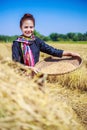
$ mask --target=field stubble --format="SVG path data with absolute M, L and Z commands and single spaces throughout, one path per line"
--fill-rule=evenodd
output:
M 80 68 L 75 71 L 68 74 L 57 76 L 50 76 L 39 74 L 35 75 L 32 80 L 32 77 L 28 77 L 27 75 L 31 75 L 32 71 L 24 67 L 24 66 L 14 62 L 11 59 L 11 44 L 0 44 L 0 98 L 0 130 L 16 130 L 14 129 L 21 130 L 86 130 L 87 126 L 87 77 L 86 79 L 87 73 L 87 44 L 81 45 L 83 44 L 66 44 L 68 45 L 63 44 L 59 44 L 55 43 L 57 44 L 53 44 L 54 47 L 59 48 L 66 50 L 71 50 L 79 53 L 83 59 L 83 63 Z M 41 53 L 40 61 L 41 60 L 49 55 Z M 3 48 L 4 52 L 1 50 Z

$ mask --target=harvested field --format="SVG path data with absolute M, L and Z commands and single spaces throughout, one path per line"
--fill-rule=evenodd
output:
M 70 48 L 74 51 L 79 52 L 83 60 L 83 63 L 80 68 L 68 74 L 66 74 L 58 76 L 54 76 L 42 75 L 41 73 L 34 76 L 29 76 L 33 73 L 32 72 L 31 70 L 18 63 L 13 62 L 11 59 L 11 45 L 10 43 L 8 44 L 0 44 L 0 130 L 86 130 L 87 126 L 87 72 L 87 46 L 85 43 L 84 45 L 80 44 L 76 45 L 77 44 L 66 44 L 68 45 L 62 44 L 52 44 L 57 48 L 58 48 L 70 50 L 69 48 Z M 41 60 L 49 55 L 41 53 L 40 61 Z M 5 51 L 2 51 L 2 47 L 3 49 Z

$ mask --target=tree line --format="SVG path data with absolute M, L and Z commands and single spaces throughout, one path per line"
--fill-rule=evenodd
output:
M 34 34 L 40 38 L 45 41 L 87 41 L 87 32 L 85 33 L 76 33 L 70 32 L 66 34 L 52 33 L 48 36 L 45 36 L 41 34 L 35 30 L 34 33 Z M 15 40 L 18 36 L 16 35 L 14 36 L 0 35 L 0 42 L 11 42 Z

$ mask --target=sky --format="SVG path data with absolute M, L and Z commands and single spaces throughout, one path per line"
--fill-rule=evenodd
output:
M 21 17 L 26 13 L 30 13 L 33 14 L 34 17 L 36 22 L 35 25 L 35 30 L 41 34 L 47 36 L 51 34 L 52 33 L 66 34 L 70 32 L 78 33 L 78 32 L 82 33 L 86 33 L 87 31 L 87 0 L 4 0 L 0 1 L 0 35 L 10 35 L 8 36 L 17 35 L 21 35 L 22 32 L 21 31 L 19 25 Z

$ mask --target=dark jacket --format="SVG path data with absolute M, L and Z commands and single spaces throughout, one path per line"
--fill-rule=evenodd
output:
M 34 57 L 35 65 L 39 60 L 40 51 L 48 54 L 54 56 L 58 57 L 62 57 L 63 50 L 52 48 L 54 47 L 50 46 L 44 42 L 44 41 L 37 37 L 36 37 L 35 41 L 31 41 L 33 42 L 30 46 L 31 49 Z M 13 41 L 12 48 L 12 58 L 13 60 L 21 63 L 24 64 L 23 56 L 21 47 L 21 43 L 17 42 L 18 41 Z

